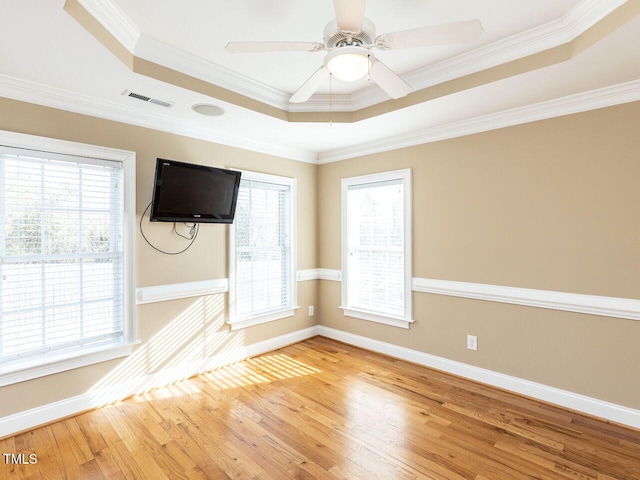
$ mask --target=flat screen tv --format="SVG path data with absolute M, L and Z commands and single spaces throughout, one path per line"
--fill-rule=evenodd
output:
M 241 172 L 213 167 L 186 163 L 177 161 L 158 158 L 156 163 L 155 180 L 150 219 L 154 222 L 217 223 L 229 224 L 233 222 L 241 176 Z

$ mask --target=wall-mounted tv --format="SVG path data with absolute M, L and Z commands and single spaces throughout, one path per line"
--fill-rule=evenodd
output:
M 186 163 L 177 161 L 158 158 L 156 163 L 155 180 L 150 219 L 155 222 L 160 221 L 194 223 L 232 223 L 234 218 L 241 175 L 241 172 L 213 167 Z

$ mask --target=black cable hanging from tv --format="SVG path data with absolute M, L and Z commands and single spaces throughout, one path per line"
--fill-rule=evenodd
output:
M 144 232 L 142 226 L 144 218 L 151 206 L 152 202 L 150 202 L 146 208 L 141 216 L 139 225 L 142 236 L 146 242 L 148 244 L 155 250 L 163 254 L 168 255 L 178 255 L 183 253 L 187 251 L 194 243 L 199 231 L 199 223 L 194 223 L 190 228 L 189 232 L 189 236 L 177 232 L 176 227 L 176 222 L 174 222 L 173 230 L 177 235 L 191 241 L 184 249 L 176 252 L 167 252 L 155 246 L 149 241 Z

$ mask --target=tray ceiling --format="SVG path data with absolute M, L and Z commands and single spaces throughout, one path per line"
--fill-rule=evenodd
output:
M 331 0 L 249 0 L 241 2 L 214 0 L 169 1 L 163 0 L 42 0 L 4 2 L 0 33 L 0 95 L 7 97 L 149 127 L 310 162 L 326 162 L 624 102 L 640 99 L 640 61 L 635 46 L 640 35 L 640 2 L 616 0 L 541 0 L 537 2 L 514 2 L 510 0 L 459 0 L 439 3 L 431 0 L 367 1 L 365 15 L 375 24 L 376 34 L 477 18 L 485 28 L 481 38 L 472 44 L 379 51 L 374 54 L 412 86 L 413 92 L 394 101 L 367 78 L 353 83 L 325 80 L 308 102 L 293 105 L 288 99 L 320 65 L 326 52 L 294 52 L 231 54 L 224 49 L 228 41 L 289 41 L 322 42 L 323 27 L 335 17 Z M 206 118 L 192 109 L 193 105 L 212 104 L 224 110 L 224 115 Z

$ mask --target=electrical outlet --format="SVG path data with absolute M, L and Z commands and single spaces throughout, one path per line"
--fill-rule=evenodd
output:
M 477 351 L 478 349 L 478 343 L 477 336 L 471 335 L 467 335 L 467 349 Z
M 312 305 L 308 307 L 308 314 L 309 316 L 313 316 L 314 314 L 314 306 Z

